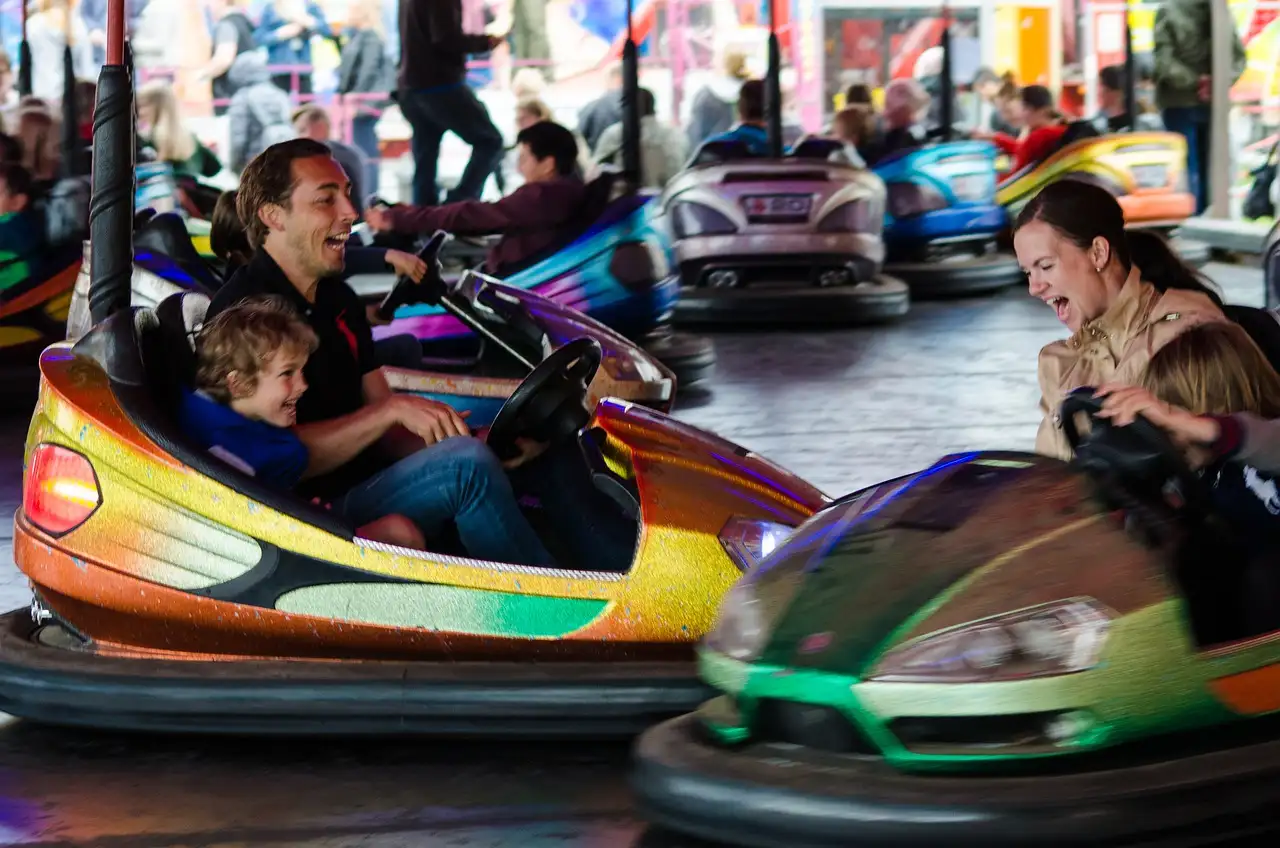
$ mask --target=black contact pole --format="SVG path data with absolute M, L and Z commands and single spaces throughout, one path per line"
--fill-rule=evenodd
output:
M 767 120 L 767 141 L 770 158 L 780 159 L 783 155 L 782 134 L 782 104 L 780 80 L 780 46 L 776 28 L 776 0 L 769 0 L 769 17 L 768 62 L 766 77 L 765 103 Z
M 638 49 L 634 40 L 632 0 L 627 0 L 627 36 L 622 53 L 623 73 L 622 106 L 623 137 L 622 154 L 623 178 L 629 189 L 636 191 L 642 184 L 640 148 L 641 144 L 638 69 Z
M 71 177 L 79 175 L 83 170 L 83 153 L 79 137 L 79 113 L 76 92 L 76 81 L 72 49 L 69 43 L 65 46 L 63 59 L 64 81 L 62 100 L 61 167 L 62 177 Z
M 1133 45 L 1133 38 L 1130 23 L 1130 10 L 1126 1 L 1124 12 L 1125 70 L 1125 107 L 1127 126 L 1131 131 L 1137 127 L 1136 66 Z M 1210 37 L 1205 33 L 1206 38 Z
M 952 138 L 954 118 L 954 83 L 952 72 L 951 18 L 949 8 L 944 4 L 942 14 L 944 28 L 941 33 L 941 47 L 942 55 L 940 75 L 940 105 L 941 139 L 949 142 Z
M 93 125 L 93 187 L 90 211 L 90 234 L 92 246 L 89 296 L 92 321 L 96 324 L 129 306 L 132 263 L 132 224 L 134 200 L 134 126 L 131 77 L 125 62 L 125 0 L 108 0 L 106 62 L 100 71 Z
M 27 29 L 28 5 L 31 0 L 22 0 L 21 23 L 21 39 L 19 47 L 19 58 L 18 89 L 19 95 L 23 97 L 30 96 L 32 92 L 32 74 L 30 45 L 27 39 Z

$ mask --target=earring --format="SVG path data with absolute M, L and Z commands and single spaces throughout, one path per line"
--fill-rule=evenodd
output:
M 1102 270 L 1101 266 L 1097 266 L 1095 269 L 1096 273 L 1100 274 Z

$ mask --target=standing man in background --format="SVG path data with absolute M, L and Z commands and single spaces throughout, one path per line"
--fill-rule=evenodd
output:
M 1196 198 L 1196 213 L 1203 213 L 1207 207 L 1212 79 L 1211 0 L 1167 0 L 1157 9 L 1154 26 L 1154 72 L 1156 105 L 1161 111 L 1164 125 L 1170 131 L 1184 135 L 1187 143 L 1187 172 L 1190 191 Z M 1232 43 L 1233 59 L 1231 85 L 1239 78 L 1245 69 L 1246 58 L 1244 48 L 1233 26 Z
M 463 32 L 461 0 L 400 0 L 399 32 L 401 44 L 412 47 L 401 51 L 397 97 L 402 113 L 414 131 L 411 146 L 415 162 L 413 205 L 428 206 L 440 203 L 437 173 L 441 141 L 445 132 L 451 131 L 472 147 L 471 157 L 456 188 L 450 193 L 447 202 L 479 198 L 487 180 L 502 158 L 504 143 L 485 106 L 465 83 L 467 54 L 489 52 L 504 41 L 506 36 L 471 34 Z

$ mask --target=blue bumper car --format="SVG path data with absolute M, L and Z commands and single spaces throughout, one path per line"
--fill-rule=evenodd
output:
M 1015 256 L 997 250 L 997 238 L 1008 226 L 1006 211 L 996 200 L 996 148 L 987 142 L 958 140 L 899 151 L 875 163 L 873 169 L 886 185 L 884 240 L 886 249 L 885 272 L 909 284 L 913 297 L 926 298 L 990 292 L 1025 281 Z

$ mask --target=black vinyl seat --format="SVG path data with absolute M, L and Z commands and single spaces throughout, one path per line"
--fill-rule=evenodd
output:
M 1280 322 L 1275 314 L 1268 310 L 1259 308 L 1235 304 L 1230 304 L 1223 307 L 1224 314 L 1232 321 L 1244 329 L 1266 357 L 1274 369 L 1280 372 Z
M 210 294 L 216 292 L 223 282 L 196 250 L 187 231 L 185 221 L 177 213 L 161 213 L 155 215 L 134 232 L 134 247 L 136 252 L 150 252 L 171 260 Z
M 755 156 L 745 142 L 735 139 L 713 139 L 703 143 L 694 153 L 686 167 L 690 168 L 708 165 L 759 158 Z

